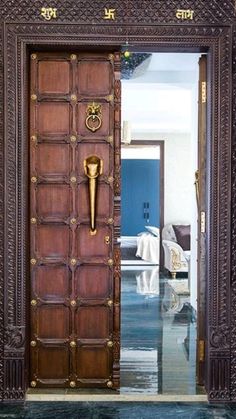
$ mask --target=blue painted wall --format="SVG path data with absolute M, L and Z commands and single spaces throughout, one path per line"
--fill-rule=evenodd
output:
M 160 226 L 160 160 L 122 159 L 122 183 L 121 206 L 121 234 L 123 235 L 134 236 L 143 231 L 145 231 L 145 225 Z M 149 209 L 145 209 L 149 214 L 149 222 L 144 217 L 144 203 L 149 202 Z

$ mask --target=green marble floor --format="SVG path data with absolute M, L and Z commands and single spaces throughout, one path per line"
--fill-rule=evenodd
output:
M 121 326 L 121 393 L 158 394 L 179 394 L 190 395 L 201 394 L 205 391 L 196 385 L 196 319 L 189 313 L 189 298 L 187 278 L 176 280 L 177 285 L 173 290 L 170 278 L 159 276 L 159 270 L 155 268 L 147 270 L 133 268 L 128 270 L 122 269 Z M 186 307 L 181 311 L 182 306 Z

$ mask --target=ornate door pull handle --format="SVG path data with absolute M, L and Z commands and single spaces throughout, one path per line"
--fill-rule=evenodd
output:
M 98 104 L 94 102 L 90 104 L 88 104 L 86 112 L 87 116 L 85 122 L 86 127 L 91 131 L 94 132 L 98 130 L 101 127 L 102 123 L 102 114 L 101 105 Z
M 89 192 L 90 214 L 90 233 L 93 235 L 97 234 L 96 233 L 96 205 L 97 183 L 97 179 L 99 175 L 102 175 L 103 171 L 103 161 L 97 156 L 93 155 L 84 160 L 84 171 L 89 180 Z

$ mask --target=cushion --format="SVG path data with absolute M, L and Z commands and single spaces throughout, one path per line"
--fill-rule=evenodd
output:
M 190 250 L 190 225 L 173 225 L 173 228 L 176 236 L 177 242 L 182 248 L 185 251 Z
M 163 227 L 162 234 L 162 238 L 163 240 L 167 240 L 177 242 L 175 232 L 174 233 L 173 225 L 171 224 L 167 224 Z
M 154 226 L 145 226 L 145 227 L 149 232 L 155 236 L 159 237 L 159 228 Z

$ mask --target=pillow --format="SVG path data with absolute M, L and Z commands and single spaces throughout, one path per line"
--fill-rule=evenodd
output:
M 185 252 L 186 251 L 190 250 L 190 225 L 173 225 L 173 228 L 176 236 L 177 242 L 182 248 Z
M 154 226 L 145 226 L 146 229 L 152 234 L 157 237 L 159 237 L 159 228 Z

